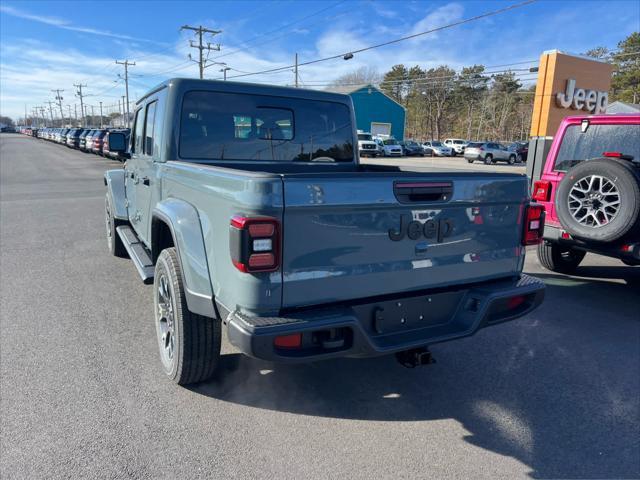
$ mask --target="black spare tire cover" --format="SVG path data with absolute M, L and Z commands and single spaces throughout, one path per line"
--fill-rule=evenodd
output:
M 612 242 L 627 237 L 637 238 L 640 227 L 640 169 L 630 161 L 610 158 L 598 158 L 579 163 L 568 171 L 560 183 L 555 198 L 556 213 L 564 229 L 576 238 L 601 242 Z

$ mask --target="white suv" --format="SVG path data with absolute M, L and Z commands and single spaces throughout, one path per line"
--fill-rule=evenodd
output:
M 457 154 L 464 154 L 464 150 L 468 143 L 468 141 L 461 139 L 450 138 L 452 139 L 445 139 L 443 143 L 450 148 L 451 148 L 453 156 Z

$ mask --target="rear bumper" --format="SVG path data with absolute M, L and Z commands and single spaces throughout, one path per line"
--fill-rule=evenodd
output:
M 588 242 L 573 238 L 562 238 L 563 229 L 549 225 L 545 225 L 543 237 L 546 241 L 581 250 L 614 258 L 640 261 L 640 242 L 622 242 L 606 243 Z
M 519 279 L 512 279 L 488 282 L 465 288 L 425 292 L 417 296 L 388 298 L 350 305 L 295 312 L 283 317 L 250 317 L 237 313 L 227 315 L 228 336 L 231 343 L 247 355 L 265 360 L 289 363 L 301 362 L 338 357 L 369 357 L 383 355 L 469 336 L 482 328 L 515 319 L 532 311 L 543 301 L 545 289 L 543 282 L 523 274 Z M 301 334 L 301 346 L 297 348 L 277 348 L 274 344 L 276 337 Z

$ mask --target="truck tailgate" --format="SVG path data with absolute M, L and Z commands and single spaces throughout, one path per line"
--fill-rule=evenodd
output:
M 471 173 L 422 173 L 393 171 L 356 173 L 293 175 L 283 177 L 285 205 L 283 223 L 283 308 L 315 305 L 395 293 L 465 284 L 517 274 L 523 258 L 521 213 L 528 196 L 527 180 L 523 175 Z

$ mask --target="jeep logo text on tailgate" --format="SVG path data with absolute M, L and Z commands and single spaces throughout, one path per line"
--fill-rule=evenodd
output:
M 406 236 L 412 240 L 416 240 L 423 236 L 428 239 L 435 238 L 438 243 L 442 242 L 444 238 L 449 237 L 452 233 L 454 229 L 454 222 L 450 219 L 441 219 L 438 221 L 432 219 L 428 220 L 423 224 L 418 221 L 412 221 L 409 215 L 403 214 L 400 218 L 400 227 L 396 230 L 390 229 L 388 232 L 389 238 L 393 241 L 400 241 Z

